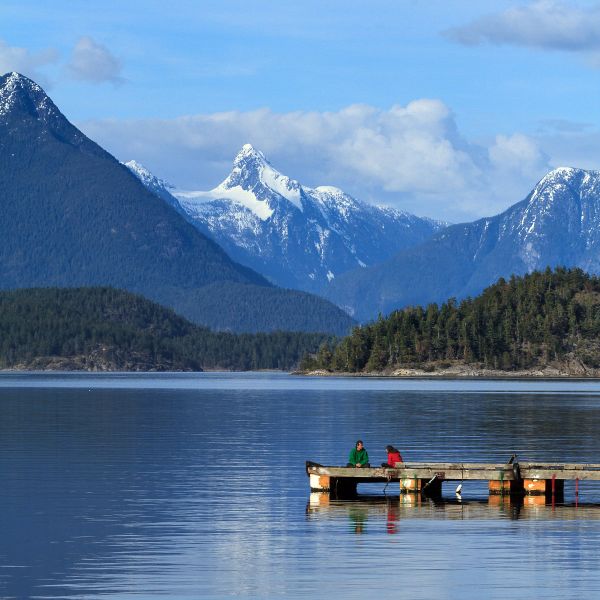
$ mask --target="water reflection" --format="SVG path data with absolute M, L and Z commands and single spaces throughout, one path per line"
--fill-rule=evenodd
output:
M 365 533 L 370 529 L 396 534 L 401 521 L 412 519 L 477 520 L 519 519 L 562 520 L 600 520 L 600 503 L 557 503 L 543 496 L 529 496 L 518 498 L 497 495 L 484 499 L 466 501 L 459 499 L 434 499 L 408 494 L 395 497 L 373 496 L 364 496 L 351 500 L 331 500 L 327 494 L 311 493 L 306 508 L 308 521 L 316 521 L 332 519 L 347 519 L 351 530 L 357 533 Z
M 489 382 L 474 382 L 465 394 L 454 381 L 452 390 L 443 390 L 443 381 L 409 390 L 385 381 L 371 388 L 364 382 L 328 380 L 323 390 L 315 382 L 302 389 L 302 379 L 263 375 L 255 377 L 214 375 L 201 379 L 186 376 L 96 377 L 0 376 L 0 598 L 247 598 L 396 597 L 399 589 L 414 599 L 506 597 L 506 565 L 511 563 L 511 587 L 537 598 L 594 597 L 600 590 L 600 576 L 595 559 L 600 539 L 600 526 L 594 502 L 600 502 L 600 488 L 584 481 L 580 505 L 575 511 L 573 489 L 566 490 L 567 505 L 549 506 L 528 498 L 520 506 L 487 497 L 486 486 L 465 485 L 462 504 L 452 499 L 438 505 L 412 496 L 383 496 L 383 485 L 358 491 L 376 495 L 353 504 L 310 499 L 304 464 L 307 459 L 335 465 L 346 461 L 349 448 L 362 436 L 375 462 L 385 460 L 385 444 L 398 445 L 406 461 L 503 461 L 516 450 L 523 461 L 600 462 L 600 398 L 590 384 L 570 386 L 568 395 L 541 390 L 539 381 L 502 394 Z

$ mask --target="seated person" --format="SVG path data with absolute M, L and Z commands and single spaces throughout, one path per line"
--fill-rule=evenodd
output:
M 370 467 L 368 454 L 363 444 L 362 440 L 358 440 L 355 447 L 350 451 L 349 458 L 348 467 Z
M 395 464 L 403 462 L 402 458 L 399 451 L 394 447 L 390 445 L 386 446 L 387 458 L 387 463 L 382 463 L 382 467 L 386 467 L 391 468 L 395 467 Z

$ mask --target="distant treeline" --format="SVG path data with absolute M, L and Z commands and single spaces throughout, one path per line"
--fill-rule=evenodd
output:
M 448 366 L 457 362 L 476 363 L 486 368 L 512 370 L 541 366 L 568 358 L 576 359 L 587 367 L 600 368 L 600 279 L 577 269 L 556 268 L 506 280 L 502 278 L 474 298 L 468 298 L 460 302 L 451 299 L 440 306 L 432 303 L 426 307 L 411 307 L 399 310 L 366 326 L 355 328 L 350 336 L 343 338 L 336 345 L 326 341 L 316 354 L 304 357 L 301 367 L 306 370 L 317 369 L 348 372 L 383 371 L 399 367 Z
M 316 350 L 328 336 L 324 334 L 278 332 L 259 334 L 236 334 L 216 332 L 194 325 L 172 311 L 137 295 L 116 288 L 37 288 L 0 292 L 0 369 L 13 367 L 44 368 L 50 364 L 75 368 L 133 370 L 273 369 L 290 369 L 297 365 L 303 354 Z M 73 359 L 61 362 L 55 359 Z

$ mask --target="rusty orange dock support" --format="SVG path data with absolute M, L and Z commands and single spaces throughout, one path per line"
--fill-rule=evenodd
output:
M 564 479 L 525 479 L 523 482 L 525 493 L 531 495 L 560 496 L 564 494 Z

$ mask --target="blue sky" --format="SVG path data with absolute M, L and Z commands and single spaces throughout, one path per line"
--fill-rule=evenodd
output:
M 66 116 L 121 160 L 137 159 L 158 175 L 183 188 L 210 189 L 223 179 L 238 148 L 247 141 L 264 151 L 275 167 L 309 185 L 334 184 L 367 201 L 391 204 L 418 214 L 458 221 L 496 213 L 521 199 L 547 170 L 560 164 L 600 169 L 600 2 L 404 0 L 283 2 L 279 0 L 138 2 L 54 1 L 43 6 L 37 2 L 5 0 L 0 6 L 0 71 L 17 70 L 41 82 Z

